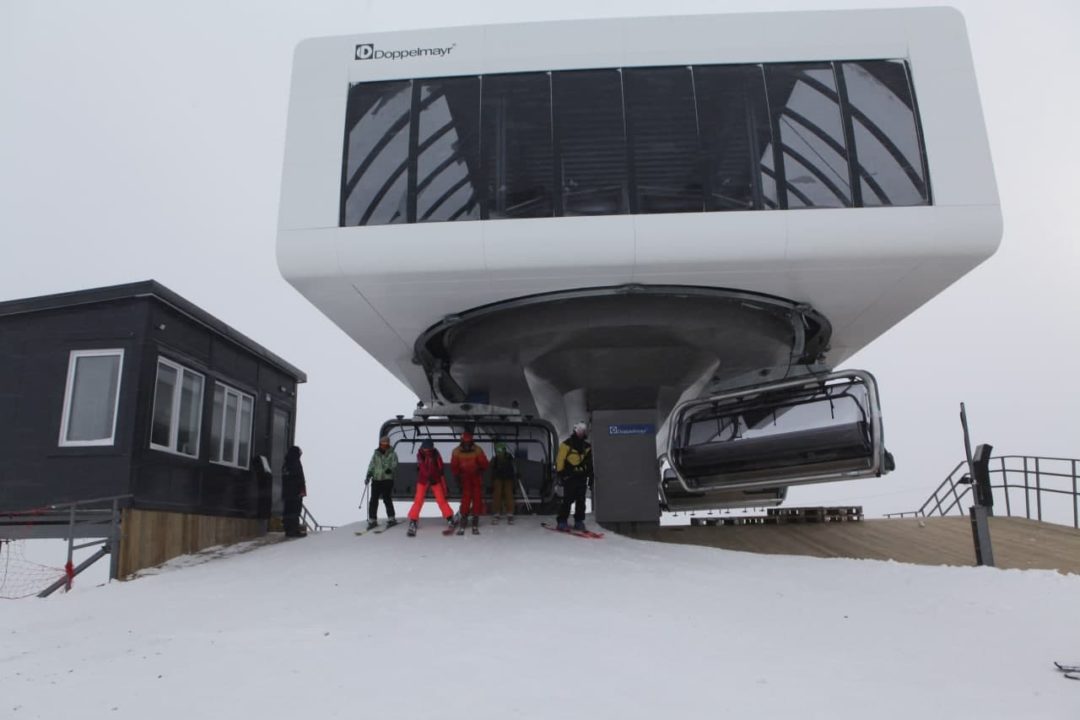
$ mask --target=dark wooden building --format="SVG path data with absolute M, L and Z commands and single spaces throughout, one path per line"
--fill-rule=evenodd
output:
M 125 495 L 120 576 L 173 555 L 262 533 L 280 496 L 279 473 L 285 450 L 293 443 L 297 384 L 307 381 L 303 372 L 157 282 L 143 282 L 0 303 L 0 505 L 0 512 L 29 510 L 53 504 Z M 260 456 L 267 457 L 274 476 L 272 481 L 256 471 Z

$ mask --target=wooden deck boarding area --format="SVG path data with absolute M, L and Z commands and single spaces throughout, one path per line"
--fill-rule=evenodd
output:
M 970 520 L 966 517 L 937 517 L 931 518 L 877 519 L 852 522 L 743 523 L 729 526 L 700 524 L 687 526 L 663 526 L 651 529 L 638 529 L 627 534 L 635 539 L 697 545 L 757 553 L 884 560 L 929 565 L 975 566 L 975 559 Z M 1019 518 L 995 517 L 989 520 L 996 567 L 1016 569 L 1047 569 L 1080 575 L 1080 529 Z

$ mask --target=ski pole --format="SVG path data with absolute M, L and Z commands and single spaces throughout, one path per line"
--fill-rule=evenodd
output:
M 518 476 L 517 479 L 518 486 L 522 494 L 522 499 L 525 505 L 528 512 L 532 513 L 532 506 L 527 493 L 520 476 Z
M 370 484 L 366 482 L 365 487 L 364 492 L 363 492 L 360 504 L 358 507 L 362 512 L 364 509 L 365 501 L 367 497 L 370 486 Z

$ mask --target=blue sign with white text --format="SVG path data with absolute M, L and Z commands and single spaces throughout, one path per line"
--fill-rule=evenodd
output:
M 634 436 L 656 434 L 655 425 L 651 424 L 616 424 L 608 426 L 609 435 L 614 436 Z

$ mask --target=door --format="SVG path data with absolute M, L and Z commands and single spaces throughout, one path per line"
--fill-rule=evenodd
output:
M 271 512 L 272 516 L 280 516 L 283 510 L 282 501 L 282 466 L 286 452 L 289 446 L 291 415 L 289 411 L 274 407 L 272 413 L 270 460 L 273 475 L 272 488 L 272 505 Z

